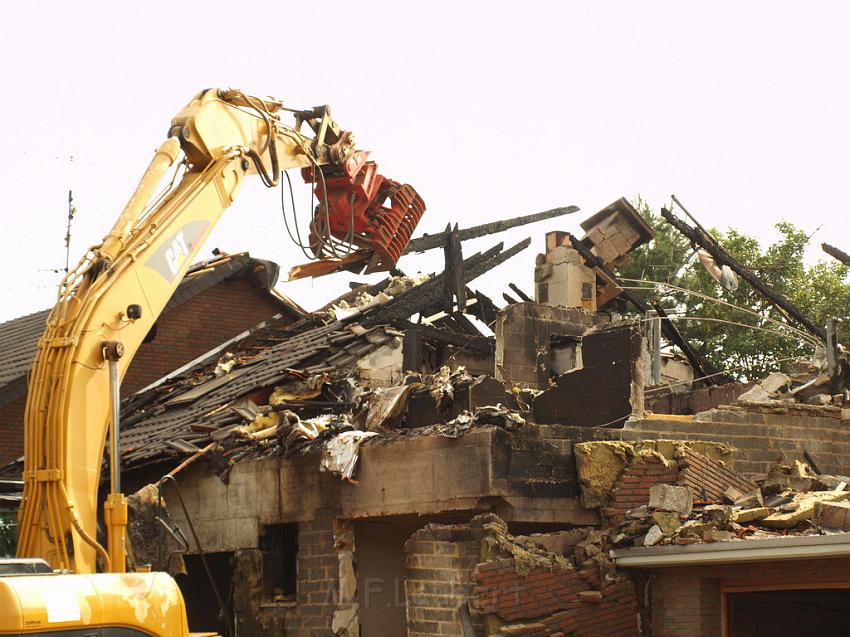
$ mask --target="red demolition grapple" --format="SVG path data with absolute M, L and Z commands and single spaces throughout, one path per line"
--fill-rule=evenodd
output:
M 345 253 L 345 243 L 374 251 L 366 272 L 391 270 L 401 256 L 425 210 L 425 203 L 412 186 L 398 183 L 379 174 L 377 163 L 368 160 L 368 151 L 355 151 L 342 165 L 302 168 L 302 175 L 305 182 L 314 184 L 314 192 L 319 201 L 310 228 L 310 247 L 318 258 L 338 256 L 340 248 Z

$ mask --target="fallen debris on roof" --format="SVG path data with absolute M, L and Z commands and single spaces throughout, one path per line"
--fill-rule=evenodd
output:
M 590 508 L 599 508 L 607 525 L 604 541 L 608 548 L 761 539 L 790 533 L 808 535 L 845 530 L 850 508 L 842 504 L 850 498 L 847 478 L 815 474 L 807 464 L 798 461 L 793 465 L 777 465 L 763 480 L 755 482 L 736 472 L 730 465 L 733 450 L 726 445 L 659 440 L 633 442 L 592 442 L 576 444 L 574 449 L 584 505 Z

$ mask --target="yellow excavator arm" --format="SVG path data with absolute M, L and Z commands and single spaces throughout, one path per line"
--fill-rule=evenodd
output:
M 124 529 L 127 513 L 116 471 L 105 508 L 108 551 L 96 540 L 97 498 L 105 440 L 118 403 L 109 401 L 133 357 L 223 212 L 234 200 L 246 175 L 258 174 L 269 187 L 276 183 L 283 169 L 302 168 L 305 179 L 317 183 L 326 173 L 347 176 L 351 185 L 349 202 L 367 217 L 379 202 L 360 199 L 357 178 L 365 159 L 363 151 L 355 151 L 352 134 L 339 129 L 326 108 L 292 112 L 276 100 L 254 98 L 239 91 L 210 89 L 200 93 L 174 118 L 168 136 L 158 149 L 128 204 L 101 245 L 91 248 L 76 269 L 64 279 L 57 304 L 50 314 L 30 376 L 25 416 L 24 494 L 19 517 L 19 556 L 43 556 L 52 567 L 80 573 L 96 573 L 96 555 L 100 556 L 104 571 L 123 572 L 125 567 Z M 160 198 L 154 193 L 171 170 L 183 173 Z M 288 111 L 295 115 L 295 126 L 284 125 L 280 116 Z M 357 235 L 368 246 L 369 234 L 352 230 L 349 236 Z M 313 131 L 312 137 L 299 132 L 305 121 Z

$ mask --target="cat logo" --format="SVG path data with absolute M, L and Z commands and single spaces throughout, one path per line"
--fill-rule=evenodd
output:
M 210 221 L 191 221 L 166 238 L 163 242 L 144 263 L 145 266 L 152 269 L 164 278 L 168 283 L 172 283 L 188 266 L 188 262 L 210 230 L 211 226 Z
M 185 259 L 189 256 L 189 249 L 186 243 L 183 231 L 181 229 L 171 243 L 171 246 L 166 251 L 165 258 L 172 275 L 176 275 Z

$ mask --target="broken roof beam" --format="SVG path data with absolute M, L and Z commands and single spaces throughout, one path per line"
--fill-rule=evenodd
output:
M 467 287 L 467 293 L 468 297 L 475 300 L 475 303 L 467 306 L 466 312 L 478 319 L 492 330 L 495 326 L 498 312 L 500 308 L 485 294 L 478 290 L 472 290 Z
M 485 354 L 493 354 L 493 344 L 487 337 L 481 336 L 463 335 L 426 324 L 415 324 L 406 320 L 399 320 L 394 323 L 395 326 L 407 331 L 407 330 L 416 331 L 423 338 L 469 350 Z
M 828 254 L 839 261 L 846 266 L 850 266 L 850 255 L 835 247 L 831 245 L 826 243 L 822 243 L 821 246 L 824 252 Z
M 682 234 L 712 256 L 719 265 L 726 265 L 731 269 L 741 278 L 748 282 L 761 296 L 787 316 L 804 326 L 807 330 L 820 339 L 825 341 L 826 337 L 825 330 L 813 321 L 786 297 L 739 262 L 733 257 L 717 242 L 699 227 L 692 227 L 677 217 L 665 208 L 661 208 L 661 216 Z
M 457 223 L 452 230 L 449 223 L 444 234 L 444 256 L 445 260 L 444 281 L 444 295 L 443 308 L 445 312 L 452 313 L 455 302 L 458 308 L 466 308 L 466 292 L 464 266 L 462 250 Z
M 499 221 L 459 230 L 455 227 L 458 241 L 462 241 L 497 233 L 516 227 L 577 212 L 579 208 L 575 206 L 568 206 L 551 209 L 546 211 Z M 443 246 L 448 232 L 443 232 L 432 235 L 426 235 L 410 240 L 403 254 L 408 254 L 414 252 L 422 252 Z
M 517 286 L 513 283 L 509 283 L 508 287 L 518 295 L 523 302 L 534 302 L 534 300 L 530 297 L 523 291 Z
M 380 323 L 389 323 L 408 318 L 414 314 L 423 312 L 431 308 L 440 308 L 445 290 L 445 274 L 441 273 L 428 281 L 411 289 L 373 310 L 368 318 L 363 321 L 364 325 L 374 325 Z M 502 242 L 484 252 L 476 254 L 463 261 L 464 272 L 463 281 L 466 284 L 497 266 L 526 248 L 530 245 L 531 239 L 527 238 L 504 251 Z
M 700 380 L 711 385 L 717 384 L 716 380 L 716 373 L 711 364 L 696 352 L 669 319 L 665 320 L 666 316 L 661 308 L 659 315 L 662 319 L 661 324 L 662 330 L 669 341 L 678 346 L 694 369 L 695 380 Z M 585 260 L 588 266 L 598 270 L 608 279 L 619 285 L 619 281 L 615 273 L 598 257 L 591 252 L 589 248 L 570 233 L 569 238 L 573 246 Z M 645 317 L 646 312 L 653 309 L 651 305 L 627 289 L 622 289 L 621 295 L 641 311 Z

